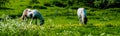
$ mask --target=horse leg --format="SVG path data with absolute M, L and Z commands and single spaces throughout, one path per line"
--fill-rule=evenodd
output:
M 31 18 L 30 24 L 30 26 L 33 20 L 33 18 Z
M 26 24 L 27 24 L 29 19 L 26 17 L 23 18 Z
M 86 16 L 84 15 L 82 15 L 81 19 L 82 17 L 82 24 L 86 24 L 85 23 L 86 18 L 85 20 Z
M 87 19 L 86 15 L 84 19 L 85 20 L 84 23 L 87 24 L 88 19 Z
M 35 18 L 36 20 L 35 24 L 37 25 L 37 18 Z
M 80 24 L 84 24 L 82 22 L 82 16 L 80 14 L 79 19 Z

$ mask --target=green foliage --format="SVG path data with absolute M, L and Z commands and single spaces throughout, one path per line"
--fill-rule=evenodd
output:
M 59 7 L 66 7 L 68 5 L 64 4 L 64 2 L 57 1 L 53 1 L 52 4 Z
M 120 2 L 119 0 L 95 0 L 94 2 L 94 6 L 97 7 L 104 8 L 115 7 L 113 6 L 117 7 L 119 7 L 115 5 L 118 5 Z
M 98 0 L 100 1 L 96 0 L 94 3 L 96 4 L 93 4 L 97 7 L 100 7 L 101 5 L 105 5 L 106 3 L 105 4 L 106 0 Z
M 63 18 L 62 17 L 62 21 L 65 21 L 64 23 L 64 24 L 57 24 L 52 21 L 55 21 L 56 20 L 57 23 L 59 18 L 60 21 L 60 18 L 59 17 L 55 19 L 54 19 L 47 18 L 46 22 L 47 23 L 42 26 L 40 26 L 38 25 L 40 24 L 36 25 L 35 24 L 29 25 L 29 23 L 27 23 L 23 22 L 18 19 L 10 19 L 8 16 L 4 15 L 2 16 L 7 19 L 5 19 L 5 20 L 0 22 L 0 32 L 1 36 L 62 36 L 60 35 L 64 36 L 68 35 L 66 36 L 86 36 L 90 35 L 95 36 L 108 35 L 106 36 L 111 35 L 117 35 L 115 36 L 120 35 L 119 30 L 119 25 L 115 25 L 110 22 L 105 24 L 90 24 L 86 25 L 74 24 L 65 24 L 67 22 L 72 22 L 74 21 L 69 21 L 71 20 L 67 21 L 65 20 L 68 20 Z M 109 30 L 110 29 L 112 30 Z
M 119 23 L 120 19 L 119 20 L 120 16 L 120 8 L 109 8 L 109 6 L 115 7 L 114 6 L 118 4 L 119 4 L 119 0 L 16 0 L 18 1 L 14 0 L 9 0 L 9 3 L 7 2 L 4 3 L 8 3 L 4 5 L 6 7 L 0 7 L 0 15 L 4 15 L 2 16 L 0 16 L 0 36 L 119 36 L 120 34 L 120 30 L 119 25 L 120 27 L 120 21 Z M 18 18 L 22 15 L 24 9 L 27 9 L 25 8 L 37 9 L 43 16 L 45 20 L 45 24 L 42 26 L 39 25 L 41 24 L 35 24 L 34 25 L 35 21 L 34 19 L 32 25 L 29 25 L 30 20 L 27 22 L 22 21 Z M 87 25 L 83 25 L 79 24 L 79 21 L 77 15 L 77 9 L 79 8 L 85 8 L 87 11 L 88 23 Z M 109 9 L 103 9 L 106 7 L 107 8 Z M 104 8 L 102 9 L 98 9 L 100 8 Z M 0 4 L 1 5 L 2 5 L 4 4 Z M 4 1 L 6 0 L 2 0 Z M 94 7 L 96 8 L 93 8 Z
M 2 7 L 10 1 L 8 0 L 0 0 L 0 9 Z
M 36 4 L 41 3 L 37 0 L 31 0 L 30 3 L 31 4 Z

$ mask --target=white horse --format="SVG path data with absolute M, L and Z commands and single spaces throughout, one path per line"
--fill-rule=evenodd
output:
M 82 24 L 87 24 L 87 19 L 86 15 L 87 17 L 85 8 L 79 8 L 77 11 L 77 13 L 79 20 L 81 23 Z
M 40 13 L 38 13 L 40 12 L 35 9 L 33 10 L 27 8 L 27 9 L 24 10 L 22 15 L 21 18 L 22 19 L 24 19 L 26 16 L 27 18 L 25 19 L 29 18 L 31 18 L 30 25 L 32 23 L 33 19 L 36 19 L 36 25 L 37 23 L 37 19 L 41 20 L 40 21 L 40 25 L 43 25 L 44 23 L 44 19 Z

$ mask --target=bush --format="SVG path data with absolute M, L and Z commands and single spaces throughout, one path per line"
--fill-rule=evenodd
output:
M 31 0 L 30 3 L 32 4 L 36 3 L 34 4 L 40 3 L 38 0 Z
M 31 8 L 38 9 L 48 9 L 44 6 L 34 5 L 36 6 L 27 6 L 27 8 Z
M 66 7 L 67 5 L 62 2 L 58 1 L 53 1 L 52 4 L 59 7 Z
M 120 5 L 117 4 L 120 4 L 120 0 L 95 0 L 94 2 L 94 6 L 98 8 L 105 8 L 114 7 L 116 4 L 117 6 L 116 7 L 119 7 Z
M 71 9 L 77 9 L 81 7 L 78 6 L 72 6 Z
M 5 4 L 9 2 L 9 0 L 0 0 L 0 7 L 4 6 Z
M 44 3 L 44 6 L 51 6 L 51 4 L 49 3 Z

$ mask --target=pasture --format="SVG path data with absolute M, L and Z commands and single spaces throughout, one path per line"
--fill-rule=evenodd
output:
M 79 21 L 77 15 L 77 11 L 76 7 L 73 6 L 77 6 L 78 7 L 79 5 L 68 6 L 64 7 L 65 6 L 60 7 L 56 6 L 51 3 L 50 4 L 50 0 L 45 0 L 47 1 L 41 0 L 37 0 L 41 3 L 30 3 L 30 1 L 24 0 L 19 0 L 17 1 L 13 0 L 3 6 L 1 7 L 0 8 L 0 16 L 1 14 L 0 19 L 1 17 L 0 24 L 0 36 L 119 36 L 120 34 L 120 27 L 119 29 L 120 23 L 120 8 L 109 8 L 105 9 L 93 8 L 86 6 L 80 5 L 81 7 L 85 7 L 87 12 L 88 21 L 87 25 L 83 25 L 79 24 Z M 42 25 L 44 26 L 40 26 L 40 24 L 34 24 L 35 22 L 32 23 L 32 25 L 29 25 L 29 23 L 30 19 L 28 22 L 24 22 L 19 19 L 20 18 L 22 14 L 24 9 L 25 9 L 28 8 L 37 9 L 43 16 L 45 20 L 45 24 Z M 46 4 L 48 5 L 45 5 Z

